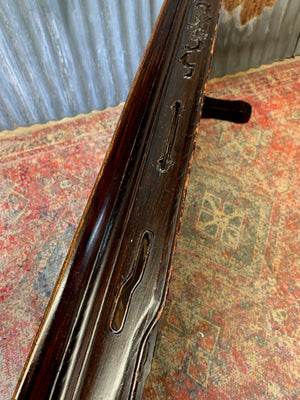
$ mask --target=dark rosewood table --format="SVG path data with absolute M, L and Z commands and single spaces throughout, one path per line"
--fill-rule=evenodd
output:
M 13 399 L 129 399 L 142 397 L 144 381 L 150 368 L 158 323 L 162 313 L 171 273 L 170 262 L 181 215 L 198 122 L 203 107 L 203 117 L 217 117 L 243 123 L 250 117 L 250 106 L 242 102 L 226 102 L 203 98 L 215 39 L 220 4 L 220 0 L 166 0 L 131 90 L 105 161 L 97 180 L 65 262 L 17 388 Z

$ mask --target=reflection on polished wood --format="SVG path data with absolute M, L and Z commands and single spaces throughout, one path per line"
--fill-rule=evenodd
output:
M 65 262 L 42 323 L 14 395 L 14 399 L 129 399 L 141 397 L 145 378 L 150 366 L 158 322 L 164 305 L 170 274 L 170 262 L 178 229 L 195 137 L 195 131 L 199 118 L 213 47 L 219 11 L 219 0 L 166 0 L 133 85 L 104 164 L 97 180 Z

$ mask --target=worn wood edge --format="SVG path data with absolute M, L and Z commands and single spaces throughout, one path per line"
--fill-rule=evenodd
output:
M 45 326 L 47 322 L 46 320 L 50 312 L 53 312 L 53 306 L 52 308 L 54 298 L 58 295 L 60 290 L 62 290 L 61 286 L 65 278 L 66 280 L 65 274 L 67 271 L 67 265 L 65 265 L 65 270 L 62 270 L 54 292 L 51 298 L 52 303 L 49 303 L 49 307 L 47 308 L 48 314 L 47 311 L 43 320 L 44 326 Z M 103 170 L 109 157 L 115 140 L 118 140 L 114 137 L 113 142 L 112 140 L 111 146 L 107 154 L 106 158 L 99 175 L 99 180 Z M 165 290 L 165 295 L 160 308 L 161 308 L 155 320 L 156 322 L 152 324 L 155 325 L 160 318 L 165 300 L 166 294 Z M 38 336 L 41 332 L 43 325 L 41 325 L 37 336 L 34 343 L 36 344 L 38 340 L 39 336 Z M 82 226 L 81 224 L 75 236 L 75 241 L 78 236 Z M 172 268 L 170 267 L 169 273 L 167 281 L 167 286 L 171 275 Z M 183 198 L 185 195 L 188 178 L 187 178 L 183 194 Z M 87 205 L 84 215 L 85 216 L 88 208 L 91 202 L 91 199 Z M 71 246 L 70 254 L 72 254 L 73 249 Z M 176 232 L 180 228 L 176 227 Z M 188 169 L 190 170 L 191 161 Z M 177 225 L 180 223 L 178 219 Z M 122 114 L 125 112 L 124 109 Z M 96 184 L 94 188 L 95 191 Z M 134 89 L 134 85 L 132 89 Z M 31 350 L 34 351 L 34 349 Z M 126 105 L 125 108 L 126 110 Z M 181 211 L 182 213 L 182 208 Z M 173 250 L 174 252 L 174 247 Z
M 55 315 L 56 307 L 54 308 L 56 298 L 63 292 L 69 271 L 69 263 L 75 248 L 85 222 L 85 218 L 88 213 L 96 191 L 98 184 L 102 177 L 104 171 L 117 141 L 121 133 L 119 129 L 123 117 L 127 110 L 130 106 L 129 102 L 139 81 L 139 77 L 145 67 L 149 50 L 151 48 L 153 39 L 160 25 L 163 13 L 166 11 L 168 1 L 166 0 L 161 9 L 156 23 L 134 80 L 121 114 L 114 134 L 106 154 L 90 196 L 84 210 L 67 255 L 50 298 L 43 317 L 37 332 L 33 340 L 33 342 L 13 395 L 12 399 L 17 398 L 19 390 L 26 377 L 39 341 L 44 331 L 47 331 L 47 324 L 51 322 L 51 315 Z M 17 128 L 16 130 L 19 135 L 25 134 L 28 130 L 33 131 L 40 127 L 45 127 L 45 124 L 35 124 L 28 128 L 24 127 Z M 60 121 L 49 121 L 50 126 L 62 123 L 64 121 L 68 122 L 71 118 L 67 117 Z M 9 134 L 10 131 L 2 131 L 3 135 Z M 81 118 L 80 114 L 77 118 Z

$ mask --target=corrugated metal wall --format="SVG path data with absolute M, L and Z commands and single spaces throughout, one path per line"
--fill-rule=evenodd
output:
M 12 129 L 18 126 L 25 126 L 57 119 L 111 106 L 125 100 L 161 6 L 163 0 L 0 0 L 0 129 Z M 295 49 L 300 27 L 300 0 L 278 0 L 272 9 L 266 9 L 260 17 L 241 27 L 239 21 L 239 9 L 235 10 L 230 17 L 223 8 L 221 18 L 212 70 L 213 76 L 244 70 L 265 63 L 291 56 Z
M 237 7 L 230 16 L 223 7 L 221 14 L 211 73 L 212 76 L 221 76 L 225 74 L 241 71 L 267 64 L 290 57 L 295 56 L 295 50 L 300 31 L 300 0 L 277 0 L 272 8 L 266 7 L 260 16 L 251 20 L 246 25 L 241 25 L 240 18 L 241 6 Z

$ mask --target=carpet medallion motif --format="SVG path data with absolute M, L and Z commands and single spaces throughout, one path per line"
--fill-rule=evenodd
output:
M 268 201 L 260 195 L 245 193 L 239 188 L 236 177 L 231 178 L 218 174 L 214 175 L 214 170 L 209 176 L 209 171 L 198 165 L 195 157 L 194 164 L 198 166 L 194 168 L 193 178 L 189 183 L 189 195 L 191 192 L 191 206 L 186 206 L 183 218 L 190 222 L 182 225 L 179 241 L 180 248 L 184 246 L 186 251 L 192 252 L 216 262 L 229 269 L 241 270 L 247 270 L 247 275 L 255 275 L 259 274 L 265 251 L 268 232 L 270 211 L 271 207 Z

